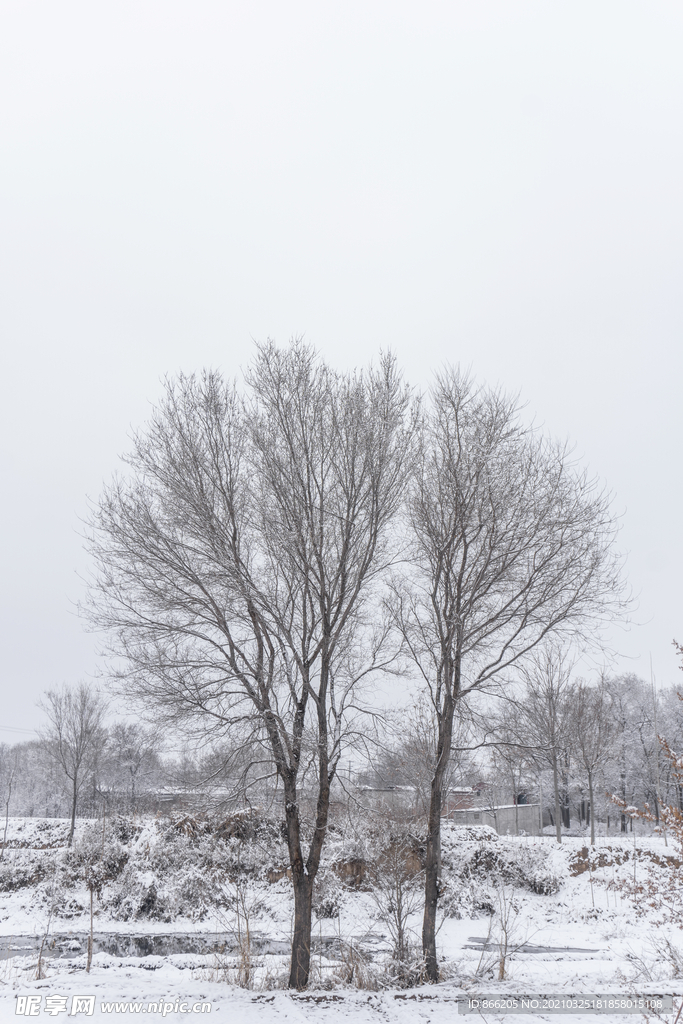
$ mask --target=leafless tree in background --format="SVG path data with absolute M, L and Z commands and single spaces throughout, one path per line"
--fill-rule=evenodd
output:
M 676 687 L 669 687 L 664 690 L 660 690 L 658 694 L 661 708 L 661 724 L 658 731 L 660 735 L 666 737 L 667 741 L 673 750 L 678 751 L 683 750 L 683 702 L 678 695 L 679 691 Z M 683 790 L 672 774 L 671 763 L 665 758 L 662 764 L 661 781 L 664 804 L 677 804 L 683 812 Z
M 547 645 L 532 656 L 528 663 L 520 666 L 520 673 L 525 685 L 518 703 L 517 727 L 538 744 L 534 753 L 536 760 L 551 769 L 553 778 L 554 816 L 557 843 L 561 843 L 561 829 L 563 821 L 567 827 L 569 823 L 568 804 L 568 780 L 572 740 L 571 718 L 574 705 L 574 689 L 571 677 L 572 664 L 563 648 Z
M 572 745 L 581 768 L 585 771 L 589 790 L 591 845 L 595 845 L 595 817 L 594 784 L 596 773 L 604 769 L 613 755 L 614 726 L 610 696 L 603 677 L 593 687 L 584 681 L 578 682 L 573 693 L 570 723 Z
M 411 805 L 402 804 L 403 813 L 414 818 L 427 817 L 430 803 L 430 789 L 435 767 L 438 741 L 438 724 L 432 704 L 422 692 L 406 706 L 399 709 L 385 709 L 377 724 L 376 734 L 368 755 L 368 766 L 363 779 L 369 784 L 392 785 L 409 788 L 412 792 Z M 464 714 L 454 726 L 453 751 L 448 771 L 444 779 L 444 795 L 477 772 L 467 745 L 471 741 L 472 724 Z
M 305 988 L 309 976 L 312 896 L 328 822 L 330 791 L 364 679 L 394 659 L 387 628 L 377 615 L 384 575 L 393 558 L 388 529 L 403 499 L 414 433 L 409 418 L 410 398 L 391 358 L 382 358 L 378 370 L 352 374 L 336 374 L 300 342 L 282 350 L 270 343 L 259 347 L 246 376 L 245 394 L 213 372 L 168 383 L 164 404 L 156 410 L 148 430 L 138 436 L 129 462 L 131 476 L 108 487 L 93 513 L 91 547 L 99 568 L 90 611 L 96 625 L 107 630 L 114 655 L 125 660 L 121 679 L 128 693 L 168 722 L 254 734 L 256 752 L 265 740 L 282 788 L 295 906 L 290 987 Z M 307 836 L 300 804 L 305 738 L 314 735 L 312 778 L 316 791 L 313 827 Z
M 645 800 L 654 808 L 654 815 L 657 826 L 659 825 L 660 789 L 659 785 L 661 744 L 659 739 L 661 720 L 657 722 L 659 701 L 653 685 L 646 686 L 638 679 L 638 684 L 634 689 L 632 706 L 633 714 L 633 728 L 637 738 L 636 743 L 639 766 L 639 775 L 644 785 Z
M 124 785 L 129 810 L 134 814 L 136 810 L 141 784 L 159 773 L 161 741 L 159 729 L 154 727 L 147 727 L 138 722 L 129 723 L 117 722 L 110 728 L 108 740 L 108 764 L 116 786 Z
M 429 980 L 438 980 L 435 933 L 439 883 L 440 826 L 444 780 L 451 752 L 454 715 L 462 697 L 526 657 L 537 645 L 554 636 L 573 637 L 594 633 L 621 596 L 620 561 L 612 552 L 616 529 L 608 496 L 572 464 L 566 447 L 552 443 L 520 424 L 516 403 L 500 393 L 475 386 L 457 370 L 447 369 L 436 377 L 426 415 L 418 466 L 409 497 L 409 517 L 413 540 L 411 577 L 398 586 L 397 624 L 433 702 L 439 726 L 436 766 L 432 780 L 426 861 L 423 951 Z
M 5 744 L 0 744 L 0 784 L 2 788 L 5 816 L 2 847 L 0 851 L 0 859 L 3 858 L 7 840 L 9 813 L 10 805 L 18 767 L 18 750 Z
M 621 801 L 621 831 L 626 832 L 630 821 L 632 829 L 632 821 L 625 812 L 624 807 L 635 803 L 639 783 L 637 760 L 634 756 L 638 744 L 637 727 L 637 694 L 643 682 L 631 673 L 615 677 L 608 677 L 605 682 L 609 695 L 614 732 L 613 741 L 612 780 L 611 790 Z
M 489 777 L 494 784 L 491 796 L 495 805 L 497 785 L 501 784 L 509 791 L 515 807 L 515 834 L 519 835 L 519 800 L 526 780 L 534 769 L 534 758 L 535 750 L 530 746 L 533 741 L 524 725 L 512 707 L 506 703 L 503 709 L 497 708 L 498 713 L 489 720 L 487 734 L 491 739 L 489 746 Z M 492 809 L 495 817 L 495 807 Z
M 48 718 L 49 725 L 40 734 L 41 744 L 46 755 L 63 774 L 68 782 L 71 795 L 71 822 L 67 845 L 71 846 L 74 833 L 78 798 L 84 784 L 89 778 L 100 756 L 105 736 L 103 725 L 108 703 L 96 690 L 83 682 L 75 686 L 64 685 L 60 690 L 48 690 L 39 705 Z

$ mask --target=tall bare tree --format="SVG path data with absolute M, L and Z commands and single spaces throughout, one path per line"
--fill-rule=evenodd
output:
M 436 767 L 432 778 L 426 864 L 423 948 L 428 978 L 438 979 L 435 935 L 439 884 L 440 823 L 444 780 L 451 752 L 454 715 L 464 694 L 483 687 L 498 674 L 525 658 L 545 638 L 591 633 L 622 594 L 619 559 L 613 554 L 615 527 L 608 496 L 571 462 L 568 451 L 521 424 L 516 402 L 495 391 L 477 387 L 457 370 L 446 369 L 436 377 L 425 420 L 421 452 L 409 499 L 409 514 L 413 540 L 412 575 L 409 587 L 399 588 L 397 622 L 431 697 L 439 724 Z
M 48 758 L 67 780 L 71 798 L 71 822 L 67 845 L 71 846 L 74 834 L 78 798 L 85 782 L 89 780 L 101 754 L 105 738 L 104 721 L 107 709 L 107 700 L 85 682 L 72 686 L 65 685 L 59 690 L 49 690 L 38 704 L 48 718 L 48 726 L 39 733 L 42 747 Z
M 241 391 L 213 372 L 168 383 L 164 400 L 128 458 L 131 476 L 108 487 L 93 513 L 91 547 L 99 567 L 90 614 L 108 632 L 112 653 L 125 660 L 121 678 L 128 693 L 167 720 L 251 736 L 256 758 L 265 743 L 264 772 L 273 763 L 282 792 L 295 904 L 290 986 L 301 990 L 309 981 L 312 895 L 327 828 L 331 788 L 364 679 L 396 657 L 388 643 L 389 630 L 376 616 L 383 578 L 393 558 L 388 529 L 403 498 L 413 437 L 409 415 L 410 397 L 390 357 L 366 373 L 338 374 L 321 362 L 310 348 L 298 342 L 283 350 L 270 343 L 258 347 Z M 313 734 L 311 780 L 315 793 L 312 828 L 307 831 L 301 803 L 307 737 Z

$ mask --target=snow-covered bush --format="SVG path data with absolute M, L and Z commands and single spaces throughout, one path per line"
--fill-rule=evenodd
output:
M 417 940 L 409 925 L 409 918 L 418 912 L 423 903 L 424 877 L 418 844 L 414 835 L 406 828 L 395 834 L 387 834 L 384 849 L 373 865 L 371 892 L 381 919 L 386 925 L 393 943 L 393 952 L 389 970 L 397 983 L 406 984 L 414 977 Z
M 106 826 L 99 823 L 88 823 L 76 838 L 72 848 L 68 849 L 64 858 L 63 867 L 66 876 L 71 875 L 75 884 L 97 863 L 100 882 L 97 887 L 98 893 L 105 882 L 113 881 L 119 878 L 129 858 L 129 852 L 125 843 L 118 838 L 116 826 L 107 830 Z
M 221 821 L 188 818 L 149 821 L 126 832 L 122 822 L 114 830 L 107 856 L 112 884 L 108 885 L 102 896 L 103 903 L 117 920 L 148 919 L 170 922 L 181 916 L 201 922 L 213 908 L 226 906 L 225 883 L 237 876 L 264 879 L 286 856 L 279 823 L 253 815 L 242 815 Z
M 313 912 L 318 920 L 338 918 L 342 906 L 344 902 L 347 890 L 338 871 L 334 871 L 334 866 L 324 865 L 318 874 L 314 891 Z
M 544 895 L 549 895 L 558 891 L 567 873 L 567 865 L 546 843 L 514 840 L 498 836 L 493 830 L 486 827 L 451 826 L 442 828 L 442 864 L 445 888 L 443 902 L 445 912 L 450 916 L 463 917 L 481 910 L 491 913 L 495 902 L 494 894 L 500 884 L 516 886 Z
M 0 863 L 0 892 L 11 892 L 36 886 L 43 881 L 49 870 L 49 860 L 44 854 L 31 851 L 20 858 L 14 857 L 4 858 Z

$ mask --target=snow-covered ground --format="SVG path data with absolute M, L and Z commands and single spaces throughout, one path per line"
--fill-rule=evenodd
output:
M 8 846 L 0 870 L 0 1021 L 16 1019 L 15 1008 L 31 1009 L 26 997 L 39 996 L 42 1019 L 86 1019 L 89 1003 L 72 1016 L 73 997 L 94 996 L 94 1020 L 144 1012 L 153 1019 L 206 1018 L 202 1003 L 211 1003 L 210 1018 L 237 1021 L 450 1021 L 457 1012 L 457 1000 L 472 994 L 578 996 L 584 994 L 683 994 L 683 931 L 662 911 L 634 898 L 634 839 L 600 838 L 589 871 L 585 838 L 566 838 L 560 847 L 552 838 L 496 837 L 486 830 L 445 827 L 442 849 L 446 890 L 438 943 L 444 980 L 437 986 L 385 987 L 392 947 L 390 926 L 362 866 L 378 856 L 383 836 L 357 832 L 332 834 L 322 872 L 310 991 L 298 995 L 284 991 L 292 909 L 290 882 L 279 874 L 286 865 L 281 838 L 270 823 L 251 835 L 179 822 L 110 823 L 108 832 L 99 825 L 80 823 L 74 852 L 65 852 L 66 823 L 41 819 L 17 819 L 10 822 Z M 96 950 L 110 937 L 157 936 L 157 941 L 198 948 L 245 928 L 245 911 L 253 940 L 251 962 L 246 965 L 232 937 L 221 952 L 181 952 L 144 956 L 95 951 L 89 975 L 84 968 L 90 906 L 86 879 L 95 864 L 100 892 L 93 901 Z M 652 877 L 669 877 L 680 869 L 665 860 L 675 852 L 658 836 L 636 839 L 635 886 Z M 37 947 L 47 934 L 41 978 L 37 980 Z M 417 945 L 420 927 L 419 910 L 408 919 Z M 140 1003 L 138 1010 L 106 1009 L 106 1003 Z M 248 969 L 251 989 L 238 987 Z M 506 948 L 501 981 L 501 937 Z

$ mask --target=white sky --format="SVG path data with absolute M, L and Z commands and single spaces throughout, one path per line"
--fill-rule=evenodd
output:
M 15 740 L 38 722 L 35 701 L 46 687 L 96 674 L 95 642 L 73 611 L 88 564 L 78 533 L 86 495 L 96 496 L 160 392 L 160 376 L 212 364 L 231 374 L 250 359 L 251 338 L 305 336 L 340 367 L 363 363 L 382 346 L 394 348 L 410 380 L 423 386 L 431 369 L 447 359 L 470 366 L 479 379 L 521 392 L 530 414 L 553 435 L 572 438 L 579 453 L 614 492 L 640 625 L 613 638 L 625 656 L 615 667 L 649 676 L 649 653 L 660 685 L 681 681 L 670 640 L 683 639 L 681 481 L 683 126 L 683 7 L 680 3 L 572 2 L 301 2 L 133 0 L 110 3 L 4 0 L 0 37 L 0 288 L 2 459 L 1 740 Z

